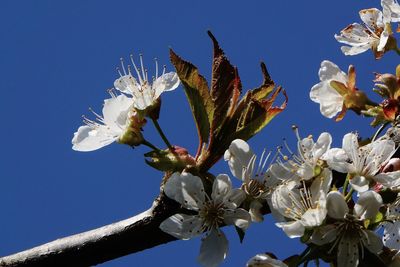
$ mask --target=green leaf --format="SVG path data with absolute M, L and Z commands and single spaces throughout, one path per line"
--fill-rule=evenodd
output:
M 245 231 L 242 229 L 236 226 L 235 227 L 236 231 L 239 237 L 240 243 L 244 243 L 243 242 L 245 235 Z
M 171 49 L 170 54 L 171 61 L 174 66 L 179 77 L 184 87 L 186 95 L 194 117 L 199 137 L 199 147 L 205 142 L 208 142 L 210 130 L 210 126 L 213 118 L 214 111 L 214 107 L 209 90 L 206 79 L 200 75 L 197 68 L 189 62 L 185 61 L 181 58 Z
M 210 94 L 215 108 L 214 115 L 211 126 L 211 134 L 215 135 L 220 131 L 224 121 L 233 113 L 239 98 L 241 91 L 241 82 L 237 70 L 229 61 L 215 38 L 209 30 L 208 33 L 213 43 L 213 51 L 212 74 L 211 89 Z

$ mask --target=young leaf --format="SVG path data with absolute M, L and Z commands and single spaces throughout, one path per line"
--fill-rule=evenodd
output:
M 182 59 L 171 49 L 170 52 L 170 58 L 172 63 L 175 67 L 178 75 L 184 87 L 186 95 L 194 117 L 199 137 L 199 148 L 204 142 L 208 142 L 210 130 L 210 126 L 213 118 L 214 109 L 206 79 L 200 75 L 197 68 L 192 64 Z
M 225 120 L 235 107 L 241 92 L 241 82 L 236 68 L 232 66 L 215 38 L 209 30 L 208 33 L 213 43 L 213 53 L 212 74 L 211 89 L 210 93 L 215 107 L 214 115 L 211 126 L 211 134 L 216 135 L 220 130 Z
M 278 87 L 273 93 L 271 97 L 267 99 L 261 100 L 255 100 L 251 99 L 248 104 L 246 109 L 244 111 L 243 115 L 237 124 L 237 131 L 233 135 L 232 140 L 238 138 L 245 140 L 247 140 L 264 128 L 274 117 L 283 111 L 286 107 L 288 98 L 285 91 L 282 87 Z M 276 98 L 281 91 L 285 97 L 285 101 L 278 108 L 277 106 L 273 107 L 272 106 Z

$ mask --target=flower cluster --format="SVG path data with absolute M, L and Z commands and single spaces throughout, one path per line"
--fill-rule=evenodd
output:
M 382 198 L 381 194 L 398 190 L 400 183 L 400 176 L 399 159 L 391 158 L 396 150 L 395 142 L 388 138 L 381 138 L 367 144 L 360 145 L 360 141 L 356 134 L 352 133 L 344 135 L 342 148 L 330 148 L 332 140 L 329 133 L 322 133 L 316 143 L 309 137 L 298 140 L 298 153 L 290 157 L 284 156 L 269 166 L 268 170 L 260 174 L 264 185 L 268 183 L 273 184 L 264 197 L 277 221 L 276 225 L 280 228 L 291 238 L 299 237 L 311 247 L 316 245 L 320 247 L 327 246 L 327 256 L 336 255 L 337 266 L 357 266 L 364 254 L 364 249 L 376 256 L 383 250 L 383 244 L 393 249 L 400 249 L 400 244 L 394 240 L 400 240 L 398 224 L 398 211 L 397 204 L 385 205 Z M 243 163 L 252 153 L 247 144 L 243 140 L 234 142 L 229 150 L 229 165 L 234 172 L 235 164 Z M 257 266 L 257 262 L 267 261 L 261 255 L 249 261 L 248 266 Z M 382 239 L 376 231 L 380 225 L 385 227 L 385 233 Z M 276 176 L 271 175 L 271 171 L 279 166 L 282 171 Z M 333 182 L 333 171 L 342 179 Z M 357 192 L 356 197 L 352 192 Z

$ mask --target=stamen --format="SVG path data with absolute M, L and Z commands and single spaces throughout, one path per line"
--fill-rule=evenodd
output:
M 290 148 L 286 140 L 286 138 L 283 138 L 283 142 L 285 147 L 291 155 L 294 155 L 295 154 Z
M 116 98 L 116 94 L 114 92 L 115 89 L 114 88 L 110 88 L 106 90 L 110 95 L 112 98 Z
M 134 61 L 133 54 L 130 54 L 130 58 L 133 65 L 136 73 L 138 77 L 140 85 L 141 84 L 143 84 L 143 81 L 139 71 Z
M 142 76 L 145 81 L 147 81 L 146 74 L 145 76 L 145 71 L 143 61 L 143 56 L 142 54 L 138 55 L 140 56 L 141 69 L 142 73 L 143 76 Z
M 156 58 L 154 58 L 156 70 L 155 77 L 158 78 L 158 59 Z
M 121 65 L 124 75 L 126 75 L 127 74 L 125 68 L 123 59 L 121 56 L 120 61 Z
M 166 71 L 166 65 L 163 65 L 163 70 L 162 75 L 164 75 Z
M 265 167 L 267 163 L 269 158 L 270 158 L 271 152 L 272 151 L 269 151 L 266 157 L 265 158 L 265 159 L 261 167 L 261 172 L 264 173 L 266 169 L 265 168 Z M 265 148 L 263 153 L 264 155 L 265 150 Z M 261 164 L 261 159 L 260 162 Z
M 296 136 L 299 142 L 301 139 L 299 133 L 298 126 L 294 125 L 292 125 L 292 129 L 295 133 Z
M 120 77 L 124 77 L 123 76 L 121 72 L 119 67 L 116 67 L 116 70 L 120 76 Z
M 90 107 L 89 106 L 89 111 L 91 111 L 95 116 L 97 121 L 98 119 L 100 122 L 104 122 L 104 121 L 103 117 L 98 114 Z

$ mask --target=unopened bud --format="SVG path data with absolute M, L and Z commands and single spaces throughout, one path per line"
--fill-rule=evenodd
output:
M 151 159 L 145 162 L 157 170 L 164 171 L 181 171 L 188 166 L 192 166 L 196 165 L 196 160 L 190 155 L 186 149 L 178 146 L 173 146 L 171 149 L 167 149 L 159 151 L 152 151 L 144 155 Z

